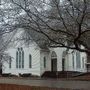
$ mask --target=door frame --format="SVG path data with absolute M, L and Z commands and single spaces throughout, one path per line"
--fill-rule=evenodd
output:
M 52 58 L 51 61 L 51 71 L 58 71 L 57 70 L 57 62 L 57 58 Z M 54 65 L 53 64 L 56 64 L 54 68 Z M 55 70 L 55 69 L 56 69 L 56 70 Z

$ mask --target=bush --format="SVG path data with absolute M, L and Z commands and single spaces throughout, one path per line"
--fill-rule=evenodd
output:
M 10 74 L 10 77 L 18 77 L 18 75 Z
M 4 77 L 10 77 L 11 73 L 6 73 L 1 75 Z
M 27 73 L 21 74 L 20 72 L 19 76 L 22 77 L 30 77 L 31 75 L 31 73 Z

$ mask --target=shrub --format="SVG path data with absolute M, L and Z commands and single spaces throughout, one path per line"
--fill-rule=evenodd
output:
M 19 74 L 20 77 L 30 77 L 31 75 L 31 73 L 26 73 L 22 74 Z
M 11 73 L 6 73 L 1 75 L 4 77 L 10 77 Z

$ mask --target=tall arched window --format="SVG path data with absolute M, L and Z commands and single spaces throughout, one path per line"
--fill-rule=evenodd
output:
M 32 57 L 30 53 L 29 56 L 29 68 L 32 68 Z
M 21 68 L 21 51 L 19 51 L 19 68 Z
M 80 52 L 78 50 L 76 53 L 76 66 L 77 68 L 81 68 L 81 64 L 80 57 Z
M 82 68 L 86 67 L 85 66 L 84 57 L 82 57 Z
M 16 52 L 16 68 L 18 68 L 18 62 L 19 58 L 18 57 L 19 55 L 17 54 L 19 54 L 17 50 Z
M 44 68 L 46 68 L 46 57 L 44 57 Z
M 22 68 L 24 68 L 24 51 L 22 51 Z
M 24 68 L 24 52 L 22 47 L 20 48 L 18 48 L 16 52 L 16 68 Z
M 72 66 L 74 70 L 74 64 L 75 66 L 74 61 L 74 53 L 72 53 Z
M 12 61 L 10 56 L 9 63 L 9 68 L 11 68 L 11 63 Z

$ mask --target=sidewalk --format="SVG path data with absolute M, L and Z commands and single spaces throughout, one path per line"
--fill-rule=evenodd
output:
M 86 89 L 90 90 L 90 81 L 76 81 L 72 80 L 74 81 L 68 80 L 56 80 L 58 79 L 50 80 L 37 80 L 33 79 L 35 80 L 29 79 L 24 80 L 26 79 L 14 79 L 4 78 L 0 78 L 0 83 L 8 84 L 6 83 L 11 84 L 23 85 L 34 86 L 48 87 L 61 88 L 65 88 L 78 89 Z

